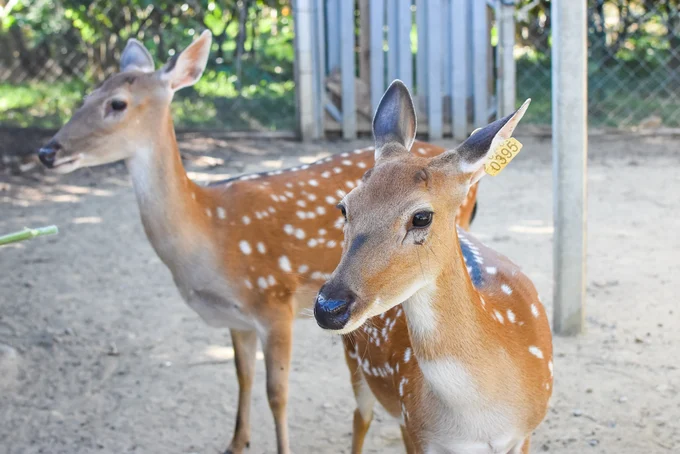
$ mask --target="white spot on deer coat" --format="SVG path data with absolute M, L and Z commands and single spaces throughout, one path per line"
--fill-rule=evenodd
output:
M 285 272 L 292 272 L 292 269 L 290 261 L 287 256 L 281 256 L 279 259 L 279 265 L 281 269 Z
M 529 348 L 529 352 L 533 355 L 540 359 L 543 359 L 543 353 L 538 347 L 534 346 L 530 346 Z
M 243 254 L 248 255 L 250 255 L 252 251 L 252 249 L 250 245 L 247 241 L 243 240 L 242 239 L 239 243 L 239 247 Z
M 245 225 L 249 225 L 251 222 L 251 221 L 250 217 L 246 216 L 244 216 L 242 217 L 242 221 Z
M 259 277 L 257 281 L 259 287 L 263 289 L 266 289 L 268 286 L 266 279 L 263 277 Z
M 534 317 L 538 317 L 539 315 L 538 307 L 534 304 L 531 304 L 531 310 L 532 314 Z
M 217 207 L 216 210 L 217 217 L 220 219 L 225 219 L 226 217 L 226 212 L 224 208 L 222 207 Z

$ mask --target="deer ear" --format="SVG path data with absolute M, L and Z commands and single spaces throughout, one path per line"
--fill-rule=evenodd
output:
M 154 72 L 154 62 L 152 57 L 148 51 L 141 42 L 133 38 L 129 39 L 121 56 L 120 66 L 122 72 L 135 70 L 145 72 Z
M 182 88 L 195 84 L 200 78 L 206 66 L 208 60 L 212 38 L 210 31 L 205 30 L 198 39 L 193 42 L 183 51 L 172 58 L 160 71 L 161 78 L 168 81 L 172 90 L 176 91 Z
M 475 183 L 485 175 L 484 165 L 488 157 L 494 153 L 504 140 L 510 138 L 519 122 L 524 115 L 532 99 L 527 99 L 518 110 L 509 115 L 473 132 L 470 137 L 461 144 L 454 150 L 448 151 L 433 159 L 432 165 L 448 165 L 455 162 L 459 167 L 457 171 L 471 175 L 471 184 Z
M 373 132 L 375 140 L 375 160 L 396 152 L 408 152 L 414 142 L 417 126 L 415 109 L 409 91 L 402 81 L 394 80 L 381 99 L 373 119 Z

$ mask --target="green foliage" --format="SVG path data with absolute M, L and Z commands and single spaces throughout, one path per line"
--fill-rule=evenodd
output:
M 680 87 L 680 16 L 678 0 L 588 0 L 588 58 L 589 124 L 596 127 L 609 127 L 634 126 L 651 116 L 658 116 L 666 127 L 680 127 L 680 98 L 677 94 Z M 521 0 L 518 5 L 519 12 L 517 27 L 517 41 L 521 56 L 517 59 L 517 80 L 518 102 L 530 96 L 533 104 L 525 117 L 530 123 L 551 124 L 550 50 L 551 46 L 550 0 Z
M 98 83 L 117 70 L 120 53 L 129 38 L 134 37 L 142 41 L 154 57 L 158 67 L 185 47 L 204 29 L 210 29 L 214 36 L 211 56 L 204 78 L 192 89 L 184 89 L 177 97 L 175 109 L 179 126 L 239 129 L 256 127 L 266 129 L 294 127 L 293 60 L 294 56 L 292 20 L 289 0 L 197 0 L 189 2 L 138 0 L 93 1 L 73 0 L 23 0 L 12 10 L 10 20 L 0 18 L 0 68 L 16 68 L 4 76 L 7 83 L 0 86 L 0 123 L 5 124 L 56 127 L 69 117 L 88 87 Z M 245 109 L 237 117 L 233 113 L 233 108 Z M 12 50 L 19 51 L 20 59 L 11 57 Z M 42 82 L 51 78 L 58 81 L 52 84 Z

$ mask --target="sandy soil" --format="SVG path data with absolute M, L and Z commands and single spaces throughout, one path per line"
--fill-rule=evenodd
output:
M 0 251 L 0 453 L 217 453 L 232 438 L 237 388 L 228 332 L 207 328 L 181 300 L 166 269 L 155 256 L 142 231 L 135 200 L 123 165 L 115 165 L 56 178 L 36 169 L 25 175 L 0 176 L 0 233 L 54 222 L 62 229 L 60 235 L 4 248 Z M 680 452 L 680 319 L 678 315 L 680 227 L 676 140 L 669 139 L 604 138 L 592 140 L 589 179 L 588 291 L 586 333 L 578 338 L 555 338 L 555 393 L 548 417 L 535 433 L 532 452 L 645 454 Z M 517 261 L 534 281 L 551 313 L 552 219 L 550 142 L 524 137 L 525 150 L 500 176 L 483 180 L 479 196 L 480 208 L 472 230 L 487 243 Z M 353 401 L 339 341 L 322 333 L 311 319 L 297 322 L 289 412 L 292 446 L 295 453 L 349 453 Z M 202 181 L 246 171 L 284 166 L 322 155 L 369 144 L 272 142 L 205 140 L 185 135 L 182 145 L 192 176 Z M 275 450 L 273 425 L 266 400 L 262 360 L 258 363 L 253 413 L 252 453 L 271 453 Z M 379 410 L 367 440 L 366 453 L 403 453 L 398 426 Z

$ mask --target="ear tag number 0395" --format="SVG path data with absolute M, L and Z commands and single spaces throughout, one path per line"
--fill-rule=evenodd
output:
M 520 151 L 523 145 L 518 140 L 513 137 L 511 137 L 502 142 L 495 152 L 487 159 L 484 168 L 486 173 L 492 176 L 498 175 Z

